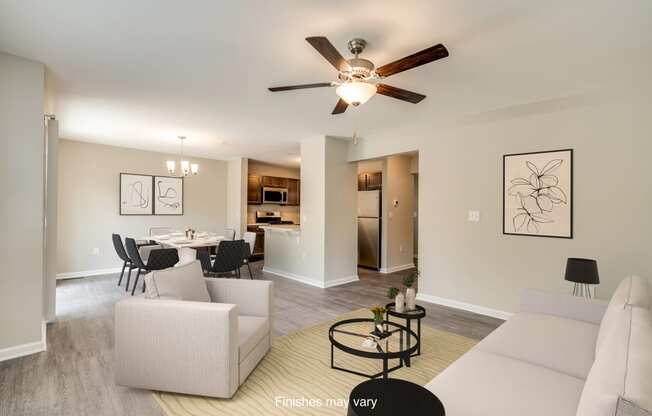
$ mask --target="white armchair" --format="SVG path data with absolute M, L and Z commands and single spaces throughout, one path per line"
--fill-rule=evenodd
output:
M 219 279 L 205 279 L 211 302 L 201 302 L 140 298 L 131 298 L 119 301 L 115 307 L 115 375 L 117 384 L 127 386 L 155 390 L 224 398 L 231 398 L 271 347 L 273 286 L 271 281 L 251 280 Z M 190 265 L 189 272 L 196 273 L 198 268 Z

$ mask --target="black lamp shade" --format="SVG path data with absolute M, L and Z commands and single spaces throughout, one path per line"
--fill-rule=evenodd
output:
M 565 280 L 572 282 L 586 284 L 594 284 L 596 285 L 600 283 L 597 265 L 596 261 L 591 259 L 573 258 L 568 258 L 566 267 Z

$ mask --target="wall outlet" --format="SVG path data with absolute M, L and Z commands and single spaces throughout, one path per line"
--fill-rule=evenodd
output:
M 469 210 L 468 213 L 468 222 L 480 222 L 480 211 L 476 210 Z
M 100 253 L 100 249 L 98 248 L 93 248 L 92 250 L 92 254 L 94 255 L 98 255 Z

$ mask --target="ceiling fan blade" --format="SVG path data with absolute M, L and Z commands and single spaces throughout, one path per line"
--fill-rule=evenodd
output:
M 340 114 L 345 112 L 348 107 L 348 103 L 346 103 L 343 99 L 339 99 L 331 114 Z
M 405 101 L 415 104 L 423 100 L 426 96 L 421 94 L 384 84 L 377 84 L 377 93 L 383 95 Z
M 339 71 L 346 71 L 351 69 L 348 63 L 337 50 L 327 38 L 322 36 L 315 37 L 309 37 L 305 39 L 330 63 Z
M 333 86 L 333 84 L 329 82 L 325 82 L 323 83 L 303 84 L 290 86 L 274 87 L 267 88 L 272 92 L 285 91 L 303 89 L 314 88 L 325 87 L 329 87 Z
M 381 76 L 385 77 L 417 67 L 449 56 L 447 49 L 442 44 L 438 44 L 398 60 L 382 66 L 376 69 L 376 73 Z

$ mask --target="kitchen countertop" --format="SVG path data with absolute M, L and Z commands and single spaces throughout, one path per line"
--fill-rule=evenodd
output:
M 296 224 L 279 224 L 275 225 L 264 225 L 259 227 L 264 230 L 265 230 L 265 232 L 271 231 L 288 232 L 296 233 L 300 232 L 300 225 Z

